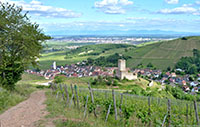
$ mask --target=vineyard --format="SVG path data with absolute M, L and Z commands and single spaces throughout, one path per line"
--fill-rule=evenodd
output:
M 105 121 L 105 124 L 116 126 L 125 126 L 132 127 L 136 126 L 155 127 L 168 126 L 166 127 L 181 126 L 198 126 L 199 124 L 200 107 L 200 103 L 193 101 L 170 100 L 166 98 L 162 98 L 146 97 L 134 95 L 120 93 L 113 90 L 105 90 L 91 89 L 90 85 L 88 85 L 88 89 L 84 88 L 79 88 L 75 85 L 71 85 L 51 84 L 52 96 L 58 100 L 62 100 L 66 107 L 75 109 L 83 114 L 83 118 L 87 118 L 88 114 L 92 114 L 98 119 Z

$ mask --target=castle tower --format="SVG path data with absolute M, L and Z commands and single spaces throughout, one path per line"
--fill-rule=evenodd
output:
M 119 59 L 118 62 L 118 69 L 116 75 L 119 79 L 123 80 L 125 78 L 129 80 L 136 80 L 137 78 L 137 74 L 136 74 L 129 72 L 128 71 L 126 68 L 126 60 Z
M 126 71 L 126 60 L 119 59 L 118 62 L 118 70 L 121 71 Z

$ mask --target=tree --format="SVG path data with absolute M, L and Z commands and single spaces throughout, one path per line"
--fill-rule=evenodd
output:
M 200 51 L 196 49 L 193 49 L 193 55 L 195 58 L 200 57 Z
M 26 68 L 31 64 L 34 66 L 37 66 L 37 60 L 42 49 L 42 43 L 46 40 L 52 38 L 43 34 L 41 29 L 39 29 L 39 25 L 35 23 L 31 23 L 31 22 L 27 16 L 27 13 L 23 14 L 22 9 L 21 7 L 18 7 L 14 5 L 10 5 L 9 3 L 0 3 L 0 56 L 0 85 L 5 88 L 9 90 L 13 90 L 15 87 L 16 82 L 20 80 L 23 73 Z
M 152 63 L 148 63 L 147 66 L 149 68 L 153 68 L 153 64 Z
M 189 74 L 193 74 L 197 73 L 197 67 L 195 65 L 191 65 L 193 66 L 190 66 L 187 72 Z
M 169 65 L 167 68 L 167 71 L 171 71 L 171 67 Z

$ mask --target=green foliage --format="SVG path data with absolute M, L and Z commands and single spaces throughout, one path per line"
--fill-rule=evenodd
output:
M 35 65 L 37 64 L 36 59 L 39 58 L 39 54 L 42 49 L 42 42 L 46 40 L 46 39 L 50 39 L 50 37 L 43 34 L 39 28 L 39 25 L 35 24 L 36 23 L 32 24 L 27 15 L 27 13 L 23 14 L 22 12 L 22 8 L 20 7 L 16 7 L 15 5 L 11 5 L 7 3 L 0 3 L 0 30 L 1 28 L 0 35 L 0 85 L 5 88 L 9 90 L 13 90 L 15 86 L 15 83 L 21 79 L 21 76 L 25 68 L 26 69 L 27 68 L 29 64 Z
M 153 66 L 153 64 L 152 63 L 148 63 L 147 66 L 148 68 L 152 68 Z
M 118 86 L 119 84 L 118 80 L 112 77 L 107 76 L 103 77 L 101 76 L 99 76 L 92 81 L 92 85 L 96 85 L 99 86 L 97 85 L 102 86 L 106 86 L 104 85 L 111 86 Z
M 182 89 L 181 91 L 181 89 L 177 87 L 173 87 L 168 85 L 168 87 L 167 85 L 165 91 L 171 93 L 176 99 L 185 100 L 190 100 L 191 101 L 195 99 L 196 97 L 192 95 L 184 93 Z
M 180 38 L 183 40 L 187 40 L 187 38 L 185 37 Z
M 167 71 L 171 71 L 171 67 L 169 67 L 171 66 L 167 67 Z
M 79 121 L 81 122 L 76 121 L 72 121 L 68 120 L 66 121 L 56 121 L 56 123 L 57 127 L 92 127 L 89 123 L 83 122 Z
M 94 59 L 88 58 L 87 61 L 87 65 L 92 65 L 101 66 L 112 67 L 116 67 L 118 63 L 119 58 L 120 59 L 124 59 L 127 60 L 131 58 L 131 57 L 118 54 L 119 53 L 115 53 L 115 54 L 108 56 L 109 57 L 102 56 L 96 59 Z
M 130 94 L 141 95 L 145 95 L 145 90 L 142 88 L 138 86 L 134 86 L 132 89 L 132 92 L 131 90 Z
M 59 75 L 55 77 L 53 82 L 59 84 L 60 83 L 64 83 L 65 82 L 65 78 L 67 78 L 61 75 Z
M 193 49 L 193 57 L 183 57 L 176 63 L 175 67 L 178 68 L 185 70 L 186 73 L 189 74 L 194 74 L 198 72 L 199 70 L 200 72 L 200 51 L 196 49 Z
M 89 91 L 85 90 L 78 93 L 80 98 L 79 97 L 80 110 L 76 110 L 80 113 L 74 116 L 76 107 L 71 106 L 71 108 L 65 107 L 66 101 L 59 102 L 62 104 L 62 107 L 58 107 L 59 103 L 55 100 L 52 102 L 48 102 L 48 107 L 51 106 L 50 112 L 53 112 L 56 117 L 64 114 L 68 120 L 73 119 L 78 119 L 82 120 L 84 119 L 84 123 L 92 123 L 88 121 L 91 115 L 94 117 L 93 112 L 95 108 L 98 117 L 94 120 L 92 125 L 99 126 L 106 126 L 110 127 L 117 126 L 115 127 L 125 126 L 129 127 L 138 126 L 148 126 L 150 121 L 152 126 L 158 127 L 162 125 L 162 122 L 168 110 L 167 107 L 167 99 L 163 98 L 150 98 L 150 104 L 148 101 L 148 97 L 137 96 L 133 95 L 129 95 L 123 94 L 123 102 L 121 105 L 121 99 L 120 95 L 117 91 L 115 95 L 116 99 L 116 106 L 118 111 L 118 120 L 114 120 L 114 106 L 113 102 L 112 93 L 109 91 L 106 92 L 107 94 L 101 91 L 95 90 L 93 91 L 94 97 L 94 105 L 92 102 L 90 96 L 87 104 L 88 108 L 87 117 L 83 119 L 83 113 L 87 96 L 89 95 Z M 171 126 L 182 126 L 186 125 L 190 126 L 195 124 L 194 108 L 190 107 L 188 113 L 187 115 L 186 104 L 193 106 L 193 101 L 181 101 L 177 99 L 171 99 Z M 107 115 L 109 105 L 111 105 L 110 113 L 107 121 L 104 125 L 104 121 L 98 124 L 96 123 L 100 120 L 105 121 L 106 113 Z M 172 92 L 177 95 L 180 92 L 179 89 L 173 89 L 172 87 L 168 87 L 166 92 Z M 53 92 L 53 98 L 52 95 L 49 98 L 51 99 L 55 98 L 57 91 Z M 186 115 L 190 116 L 188 122 L 186 122 Z M 70 98 L 72 95 L 71 91 L 69 86 L 68 88 L 70 93 Z M 60 125 L 64 125 L 62 124 L 66 121 L 59 121 Z M 79 123 L 74 123 L 74 126 L 81 124 Z M 166 127 L 168 118 L 164 125 Z M 153 91 L 150 88 L 146 91 Z M 56 103 L 53 106 L 52 103 Z M 50 91 L 48 94 L 51 95 Z M 68 116 L 65 114 L 69 114 Z M 170 96 L 165 96 L 168 97 Z
M 67 56 L 74 54 L 72 55 L 79 55 L 77 54 L 85 52 L 86 54 L 82 54 L 85 55 L 92 55 L 90 54 L 91 53 L 87 54 L 89 51 L 92 51 L 92 53 L 96 53 L 99 54 L 103 52 L 101 51 L 105 52 L 110 50 L 124 48 L 133 47 L 135 46 L 124 44 L 100 44 L 96 45 L 93 45 L 83 46 L 76 49 L 72 50 L 68 52 L 67 51 Z

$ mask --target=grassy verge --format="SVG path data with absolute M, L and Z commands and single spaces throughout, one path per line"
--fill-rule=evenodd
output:
M 31 74 L 25 73 L 22 75 L 22 80 L 17 83 L 17 85 L 24 84 L 28 84 L 35 85 L 41 83 L 45 83 L 49 81 L 50 80 L 48 80 L 43 77 Z
M 28 98 L 32 92 L 36 91 L 36 90 L 44 88 L 43 86 L 36 85 L 37 82 L 46 82 L 49 80 L 46 80 L 42 77 L 37 76 L 35 75 L 31 75 L 26 73 L 22 75 L 22 80 L 17 83 L 16 88 L 14 91 L 8 91 L 0 87 L 0 114 L 1 114 L 8 109 L 13 106 L 14 106 Z
M 11 107 L 14 106 L 28 98 L 31 93 L 36 90 L 36 87 L 34 87 L 30 85 L 17 85 L 16 88 L 16 90 L 15 90 L 11 92 L 12 91 L 7 91 L 2 89 L 0 92 L 0 114 L 2 113 Z
M 50 121 L 58 127 L 65 127 L 63 126 L 72 127 L 106 127 L 104 126 L 110 127 L 117 126 L 115 127 L 121 126 L 120 121 L 105 123 L 105 118 L 101 116 L 100 116 L 97 118 L 94 117 L 93 113 L 87 114 L 87 118 L 83 118 L 84 113 L 83 106 L 84 108 L 84 104 L 80 104 L 81 109 L 79 111 L 77 108 L 76 109 L 72 103 L 71 107 L 65 106 L 65 102 L 60 99 L 59 101 L 56 97 L 56 95 L 52 95 L 49 89 L 46 93 L 47 100 L 46 101 L 47 106 L 47 110 L 49 113 L 46 117 L 46 119 L 42 121 L 41 122 L 39 125 L 41 127 L 45 126 Z M 108 119 L 111 121 L 114 121 L 114 117 L 113 116 L 112 120 Z
M 57 127 L 61 127 L 65 126 L 70 127 L 94 127 L 92 126 L 101 127 L 113 127 L 113 126 L 117 127 L 128 126 L 126 127 L 142 126 L 147 127 L 151 122 L 151 126 L 161 126 L 164 118 L 168 109 L 168 100 L 159 98 L 150 98 L 146 97 L 132 96 L 124 94 L 123 97 L 123 103 L 121 106 L 120 94 L 118 93 L 115 94 L 117 111 L 119 111 L 120 106 L 122 108 L 121 112 L 118 112 L 117 119 L 116 121 L 114 117 L 114 109 L 112 97 L 112 93 L 110 92 L 105 93 L 101 91 L 93 91 L 94 99 L 94 105 L 91 101 L 90 96 L 87 106 L 87 117 L 83 118 L 84 111 L 84 107 L 86 100 L 87 96 L 89 95 L 89 91 L 82 90 L 78 89 L 79 103 L 79 110 L 76 105 L 75 107 L 72 100 L 70 104 L 71 106 L 70 108 L 69 105 L 65 105 L 67 102 L 62 100 L 62 92 L 65 97 L 63 89 L 62 91 L 58 86 L 53 87 L 59 89 L 54 89 L 53 95 L 49 89 L 46 93 L 47 99 L 46 103 L 47 105 L 47 109 L 49 113 L 46 118 L 43 122 L 40 127 L 42 127 L 51 121 Z M 171 120 L 173 126 L 183 126 L 194 125 L 196 124 L 195 120 L 194 109 L 190 109 L 190 114 L 186 114 L 187 110 L 186 109 L 186 105 L 193 105 L 193 102 L 187 101 L 183 101 L 171 99 Z M 110 115 L 109 115 L 107 123 L 105 123 L 105 119 L 109 104 L 111 106 Z M 69 86 L 68 88 L 69 96 L 70 99 L 72 97 L 72 93 Z M 96 113 L 98 118 L 94 117 L 93 112 L 94 106 L 96 109 Z M 190 117 L 188 123 L 186 121 L 186 116 Z M 169 123 L 165 122 L 165 124 L 166 125 Z M 77 98 L 75 95 L 75 101 Z M 78 87 L 74 87 L 75 89 Z

